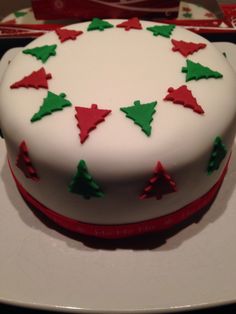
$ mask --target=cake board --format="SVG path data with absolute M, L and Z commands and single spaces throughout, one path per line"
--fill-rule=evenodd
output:
M 0 140 L 0 167 L 1 171 L 0 190 L 1 201 L 0 212 L 0 248 L 1 252 L 0 273 L 0 302 L 13 305 L 18 305 L 32 308 L 77 313 L 165 313 L 204 308 L 236 302 L 236 275 L 235 271 L 236 253 L 236 247 L 234 241 L 236 234 L 235 224 L 236 218 L 235 206 L 236 196 L 236 154 L 235 147 L 232 155 L 228 173 L 216 200 L 200 221 L 187 227 L 168 239 L 165 243 L 161 243 L 155 235 L 115 242 L 99 241 L 83 237 L 78 240 L 66 236 L 42 223 L 27 206 L 18 193 L 8 169 L 4 142 Z M 227 43 L 215 43 L 220 50 L 226 53 L 228 59 L 236 69 L 235 45 Z

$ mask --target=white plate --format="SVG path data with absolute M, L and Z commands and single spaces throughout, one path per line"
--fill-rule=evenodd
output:
M 236 302 L 236 273 L 235 269 L 236 261 L 236 212 L 235 208 L 236 200 L 236 144 L 232 158 L 230 168 L 222 187 L 213 205 L 200 222 L 189 226 L 170 238 L 163 244 L 158 243 L 157 237 L 151 236 L 144 239 L 120 241 L 112 244 L 106 241 L 97 241 L 86 239 L 75 240 L 67 237 L 48 227 L 39 220 L 29 209 L 19 195 L 8 170 L 4 141 L 0 141 L 0 167 L 1 171 L 0 190 L 0 302 L 41 309 L 48 309 L 71 312 L 108 313 L 117 312 L 128 313 L 155 313 L 174 312 Z M 234 44 L 218 43 L 218 47 L 227 54 L 228 59 L 236 66 L 236 50 Z

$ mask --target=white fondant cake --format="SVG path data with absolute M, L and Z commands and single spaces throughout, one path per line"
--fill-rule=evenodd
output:
M 103 225 L 117 225 L 138 223 L 170 214 L 199 199 L 209 191 L 220 178 L 229 158 L 236 128 L 236 103 L 235 74 L 222 54 L 207 40 L 191 32 L 179 27 L 167 30 L 161 29 L 159 35 L 155 36 L 153 29 L 146 29 L 160 24 L 140 20 L 142 29 L 131 29 L 127 31 L 122 27 L 117 27 L 124 20 L 107 20 L 113 27 L 106 28 L 102 31 L 98 29 L 87 30 L 91 22 L 81 23 L 65 27 L 69 30 L 83 31 L 72 38 L 61 42 L 56 32 L 51 32 L 33 41 L 16 56 L 9 66 L 1 85 L 0 96 L 0 125 L 6 142 L 9 162 L 16 179 L 30 195 L 52 211 L 83 223 Z M 82 144 L 81 140 L 84 115 L 74 107 L 91 108 L 91 104 L 96 104 L 98 109 L 110 110 L 89 133 Z M 19 87 L 14 89 L 13 84 L 43 67 L 47 75 L 48 88 Z M 58 95 L 65 93 L 59 98 L 68 101 L 66 106 L 31 122 L 47 98 L 49 92 Z M 166 96 L 185 84 L 189 92 L 192 104 L 195 100 L 203 112 L 197 112 L 190 108 L 173 102 L 187 101 L 186 94 L 174 95 L 172 100 Z M 173 51 L 173 40 L 205 44 L 200 48 L 186 57 L 178 51 Z M 136 106 L 139 101 L 141 105 L 157 102 L 149 113 L 141 110 L 141 117 L 137 118 L 136 113 L 130 118 L 124 108 Z M 84 191 L 83 183 L 90 180 L 86 174 L 79 182 L 77 179 L 83 171 L 81 160 L 85 161 L 89 173 L 96 183 L 89 186 L 88 198 L 83 197 Z M 206 78 L 191 68 L 191 61 L 200 64 L 219 74 Z M 42 63 L 42 52 L 29 50 L 47 45 L 57 45 Z M 198 78 L 186 81 L 187 69 Z M 166 171 L 161 178 L 159 172 L 161 164 Z M 147 132 L 144 131 L 143 121 L 148 121 Z M 25 163 L 25 172 L 19 161 L 20 157 Z M 210 159 L 215 169 L 209 170 Z M 80 173 L 75 176 L 80 161 Z M 28 151 L 21 145 L 24 141 Z M 158 161 L 160 167 L 154 172 Z M 134 116 L 140 121 L 134 123 Z M 217 137 L 218 144 L 213 145 Z M 93 189 L 99 192 L 93 194 Z

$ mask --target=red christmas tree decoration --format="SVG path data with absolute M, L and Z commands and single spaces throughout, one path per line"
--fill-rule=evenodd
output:
M 16 24 L 16 19 L 12 19 L 10 20 L 8 20 L 0 23 L 4 24 Z
M 29 156 L 28 149 L 26 145 L 25 141 L 22 141 L 19 147 L 19 151 L 16 162 L 16 166 L 23 172 L 26 177 L 35 181 L 38 181 L 39 179 L 39 178 L 35 169 L 33 166 Z
M 123 28 L 125 28 L 126 31 L 129 31 L 131 29 L 142 29 L 142 26 L 138 18 L 136 17 L 129 19 L 128 20 L 117 25 L 116 27 Z
M 208 17 L 209 18 L 216 18 L 216 17 L 213 13 L 209 12 L 207 12 L 207 14 L 206 12 L 204 16 Z
M 59 28 L 55 30 L 55 31 L 59 38 L 62 43 L 65 41 L 70 40 L 75 40 L 79 35 L 83 34 L 83 31 L 79 31 L 66 29 Z
M 154 175 L 150 178 L 148 183 L 141 194 L 140 197 L 141 200 L 152 197 L 156 197 L 157 200 L 161 199 L 164 194 L 173 193 L 171 192 L 176 192 L 176 184 L 171 177 L 162 166 L 161 162 L 158 161 L 158 162 L 154 170 Z
M 192 9 L 188 7 L 184 7 L 181 9 L 185 12 L 190 12 L 191 10 Z
M 197 51 L 206 47 L 206 44 L 202 43 L 197 43 L 187 42 L 180 40 L 180 41 L 173 39 L 171 41 L 174 46 L 173 46 L 172 50 L 174 51 L 178 51 L 185 57 L 186 57 L 191 54 L 192 54 Z
M 34 71 L 30 74 L 26 76 L 22 79 L 16 82 L 9 87 L 13 89 L 16 88 L 24 87 L 27 88 L 31 87 L 36 89 L 41 88 L 49 89 L 48 88 L 48 84 L 47 80 L 52 78 L 52 76 L 50 73 L 46 74 L 46 72 L 44 68 L 43 67 L 38 70 L 39 71 Z
M 97 125 L 105 120 L 104 118 L 111 112 L 111 110 L 101 109 L 98 108 L 96 104 L 91 104 L 91 108 L 81 107 L 75 107 L 76 112 L 75 116 L 78 122 L 77 126 L 80 130 L 80 135 L 79 133 L 81 143 L 84 143 L 87 138 L 88 138 L 89 134 L 92 130 L 96 128 Z
M 191 91 L 189 90 L 188 89 L 186 85 L 183 85 L 176 89 L 175 89 L 171 87 L 168 90 L 169 94 L 163 99 L 171 101 L 176 104 L 180 104 L 184 106 L 185 107 L 191 108 L 194 111 L 199 114 L 203 114 L 205 112 L 204 111 L 201 106 L 197 103 L 196 98 L 194 98 Z

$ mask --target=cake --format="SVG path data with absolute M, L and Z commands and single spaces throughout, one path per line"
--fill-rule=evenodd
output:
M 120 238 L 172 228 L 198 212 L 213 201 L 223 181 L 229 161 L 236 128 L 236 103 L 235 74 L 225 57 L 209 41 L 183 28 L 172 25 L 143 21 L 134 18 L 127 20 L 102 20 L 94 17 L 94 20 L 63 27 L 38 38 L 22 49 L 10 64 L 2 81 L 0 92 L 0 125 L 7 149 L 7 156 L 11 173 L 22 196 L 27 202 L 62 228 L 76 233 L 105 238 Z

